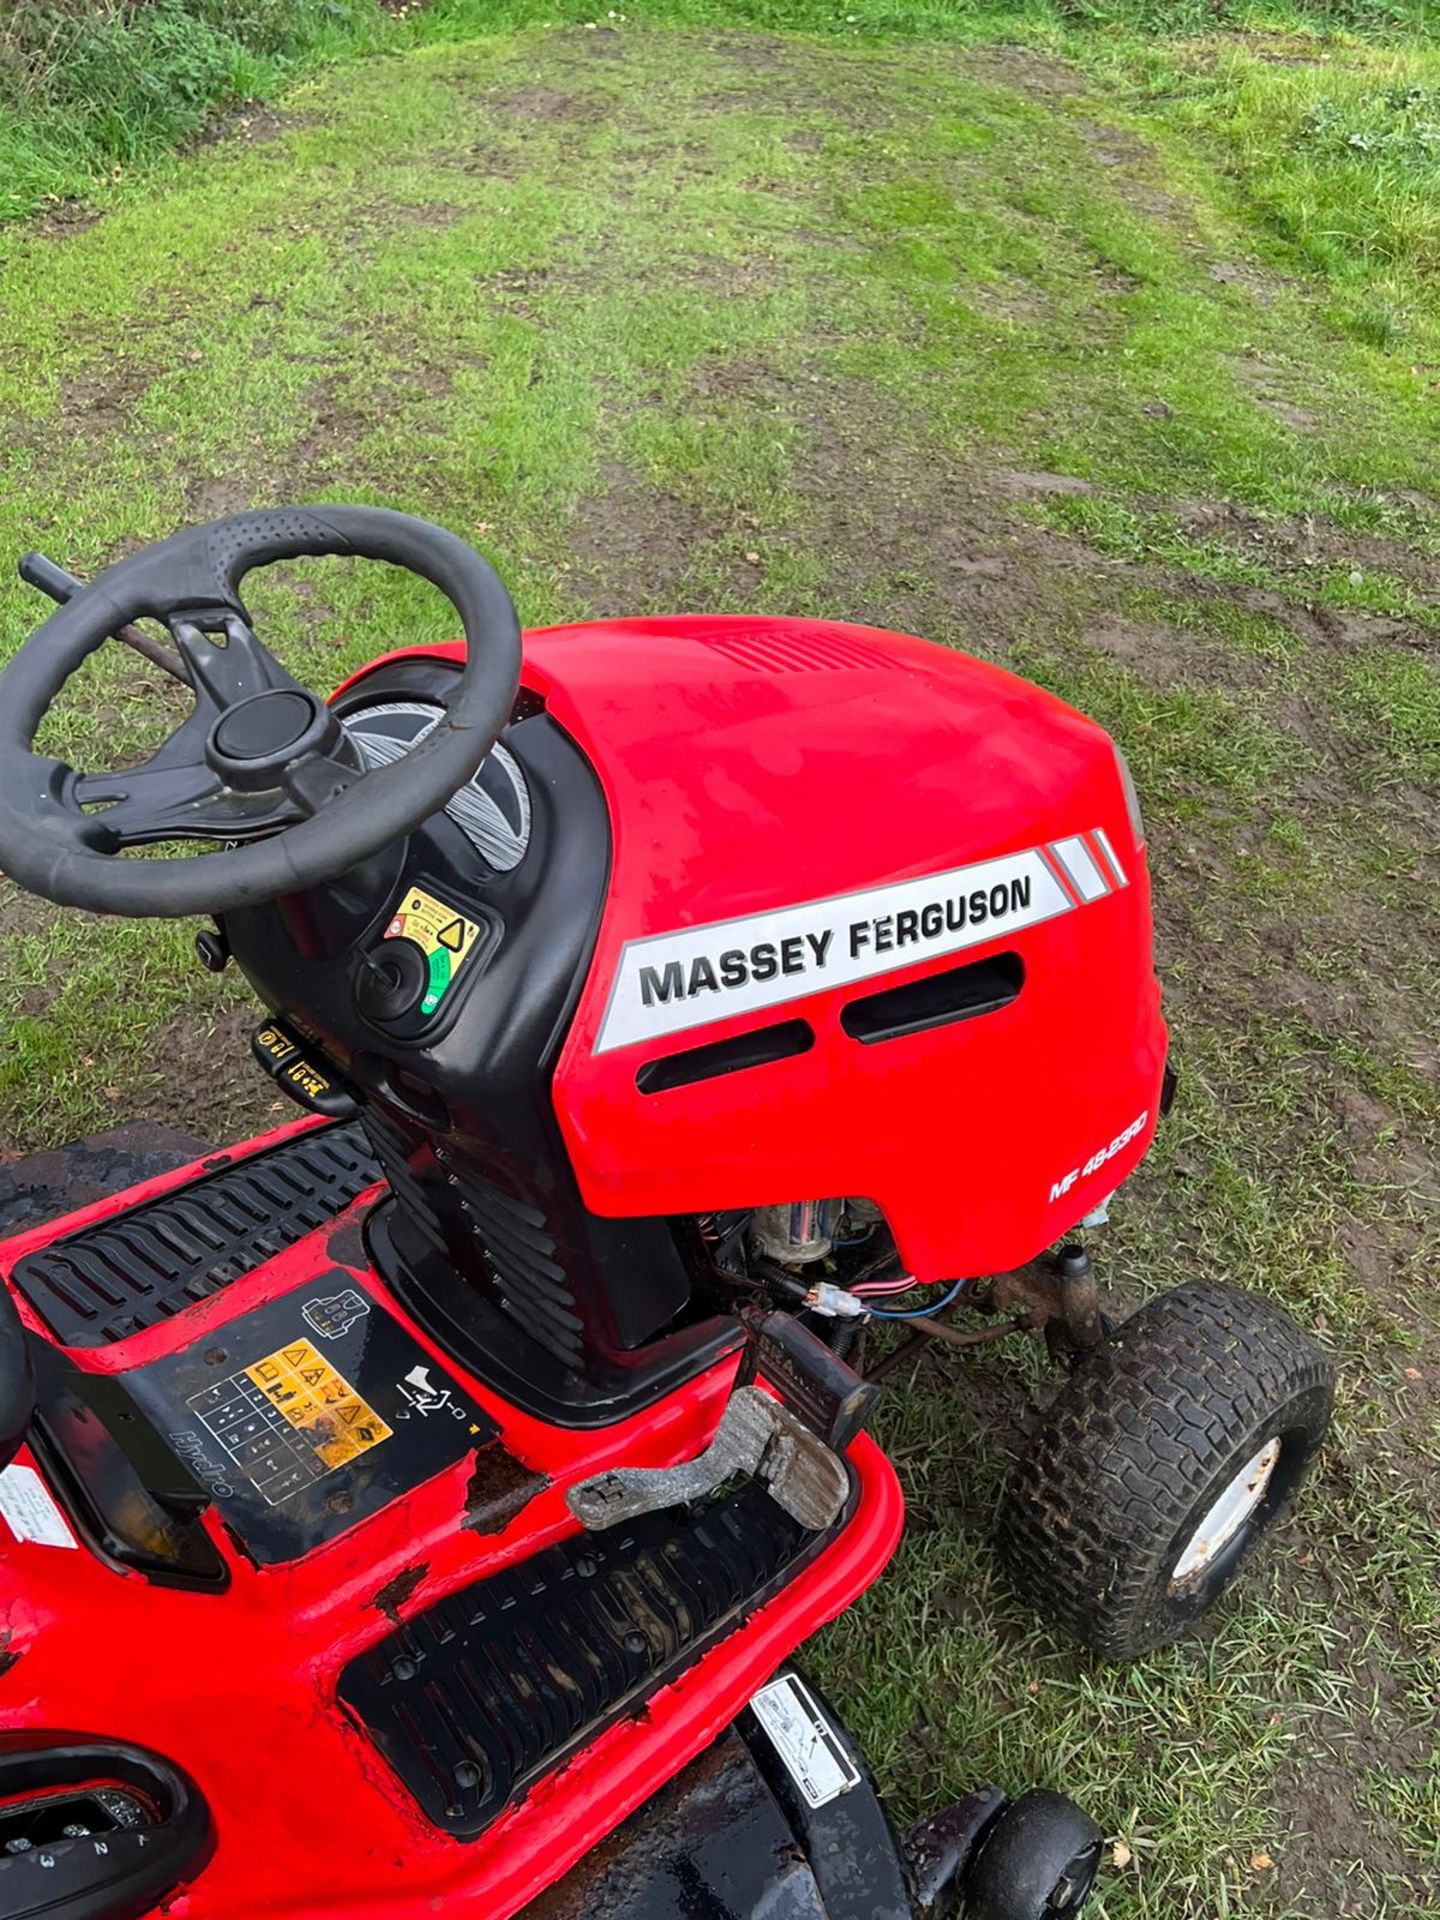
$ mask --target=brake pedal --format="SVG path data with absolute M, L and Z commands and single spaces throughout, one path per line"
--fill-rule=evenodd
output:
M 757 1386 L 741 1386 L 733 1392 L 712 1443 L 695 1459 L 664 1469 L 618 1467 L 573 1486 L 566 1497 L 572 1514 L 589 1530 L 603 1530 L 642 1514 L 706 1498 L 739 1473 L 761 1478 L 780 1507 L 806 1529 L 824 1531 L 838 1518 L 849 1492 L 849 1477 L 842 1459 L 791 1412 Z

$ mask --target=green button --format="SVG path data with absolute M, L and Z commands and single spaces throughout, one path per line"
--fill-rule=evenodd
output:
M 451 956 L 446 950 L 437 948 L 428 955 L 429 987 L 421 1003 L 421 1012 L 428 1016 L 436 1010 L 451 982 L 452 970 Z

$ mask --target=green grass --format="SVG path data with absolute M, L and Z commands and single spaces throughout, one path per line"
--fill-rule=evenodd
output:
M 139 0 L 12 0 L 0 18 L 0 220 L 27 214 L 38 206 L 89 190 L 195 133 L 214 110 L 277 92 L 301 66 L 373 49 L 386 33 L 386 20 L 375 0 Z
M 198 132 L 213 113 L 272 98 L 306 70 L 390 48 L 447 42 L 534 26 L 591 25 L 616 19 L 635 24 L 738 27 L 808 33 L 846 40 L 963 42 L 1000 32 L 1057 40 L 1098 33 L 1124 45 L 1211 32 L 1219 11 L 1214 0 L 637 0 L 628 8 L 598 8 L 587 0 L 11 0 L 0 19 L 0 222 L 94 191 Z M 1302 100 L 1304 134 L 1314 144 L 1317 167 L 1351 171 L 1358 150 L 1372 157 L 1384 179 L 1434 170 L 1432 95 L 1422 84 Z M 1424 38 L 1432 28 L 1432 0 L 1236 0 L 1222 9 L 1228 27 L 1341 36 L 1358 31 L 1384 43 Z M 1417 177 L 1408 193 L 1344 194 L 1351 219 L 1342 240 L 1316 230 L 1313 244 L 1337 254 L 1348 240 L 1367 248 L 1434 249 L 1434 207 Z M 1406 309 L 1384 292 L 1349 314 L 1356 332 L 1386 346 L 1406 331 Z
M 592 29 L 542 30 L 579 10 L 453 1 L 386 28 L 386 54 L 311 75 L 250 130 L 180 158 L 144 144 L 145 170 L 99 188 L 74 153 L 94 223 L 47 214 L 0 231 L 0 554 L 39 545 L 82 573 L 187 519 L 294 497 L 373 498 L 428 514 L 475 538 L 510 581 L 526 620 L 711 607 L 845 615 L 918 630 L 1007 662 L 1092 711 L 1122 742 L 1143 793 L 1182 1099 L 1103 1247 L 1123 1299 L 1203 1271 L 1285 1298 L 1342 1359 L 1339 1435 L 1285 1551 L 1203 1639 L 1121 1674 L 1054 1641 L 1003 1588 L 984 1541 L 1004 1448 L 1043 1381 L 1032 1359 L 991 1353 L 897 1379 L 882 1421 L 911 1493 L 912 1533 L 886 1580 L 823 1639 L 814 1658 L 908 1818 L 980 1776 L 1061 1782 L 1098 1809 L 1130 1859 L 1106 1883 L 1103 1920 L 1415 1918 L 1431 1910 L 1437 1825 L 1437 1311 L 1440 983 L 1434 886 L 1440 506 L 1424 100 L 1440 75 L 1415 9 L 1293 12 L 1219 36 L 1208 7 L 1010 8 L 759 0 L 729 9 L 669 0 Z M 221 1046 L 243 1047 L 238 982 L 214 983 L 187 958 L 190 928 L 89 921 L 2 894 L 0 1149 L 33 1150 L 134 1113 L 217 1133 L 268 1120 L 268 1083 L 219 1068 Z M 451 618 L 428 589 L 379 569 L 298 568 L 255 595 L 268 635 L 298 672 L 323 686 L 397 639 L 447 637 Z M 47 736 L 83 764 L 141 750 L 173 712 L 162 689 L 111 648 Z M 6 649 L 44 610 L 0 579 Z

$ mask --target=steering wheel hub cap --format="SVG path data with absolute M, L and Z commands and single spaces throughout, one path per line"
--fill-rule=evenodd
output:
M 328 752 L 341 735 L 334 715 L 311 692 L 295 689 L 273 689 L 254 694 L 224 711 L 213 725 L 205 752 L 209 764 L 231 789 L 258 791 L 276 787 L 284 768 L 305 755 Z

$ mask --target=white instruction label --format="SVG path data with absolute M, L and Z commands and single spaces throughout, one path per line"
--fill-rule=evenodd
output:
M 859 1784 L 860 1774 L 813 1695 L 795 1675 L 784 1675 L 761 1690 L 751 1701 L 751 1707 L 806 1802 L 814 1809 L 823 1806 Z
M 17 1542 L 30 1542 L 54 1547 L 76 1549 L 77 1542 L 59 1508 L 34 1469 L 23 1465 L 11 1465 L 0 1472 L 0 1513 Z

